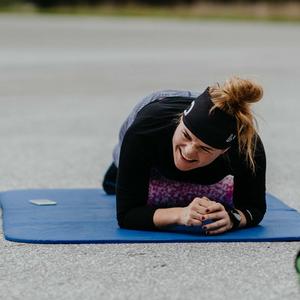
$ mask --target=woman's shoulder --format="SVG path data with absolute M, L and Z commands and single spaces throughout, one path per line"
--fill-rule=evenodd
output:
M 194 94 L 175 94 L 167 96 L 158 99 L 150 103 L 144 107 L 137 115 L 137 119 L 151 118 L 154 119 L 167 119 L 171 118 L 175 115 L 181 114 L 190 104 L 195 98 Z
M 140 134 L 151 134 L 170 129 L 176 127 L 178 123 L 179 118 L 181 114 L 190 104 L 194 99 L 193 97 L 171 96 L 168 97 L 160 98 L 144 106 L 137 114 L 129 130 Z

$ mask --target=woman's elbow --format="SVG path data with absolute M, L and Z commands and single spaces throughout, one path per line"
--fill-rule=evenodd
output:
M 251 214 L 251 219 L 248 221 L 250 221 L 247 225 L 247 227 L 254 227 L 259 225 L 262 221 L 265 215 L 266 211 L 265 210 L 261 210 L 259 211 L 251 212 L 253 213 L 253 217 Z
M 117 214 L 117 221 L 120 228 L 126 228 L 125 223 L 125 216 L 123 215 Z
M 117 214 L 117 221 L 120 228 L 125 229 L 137 229 L 136 227 L 132 225 L 126 214 Z

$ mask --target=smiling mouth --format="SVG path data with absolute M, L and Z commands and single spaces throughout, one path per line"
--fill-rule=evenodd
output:
M 180 148 L 179 147 L 179 151 L 181 156 L 184 161 L 189 162 L 189 163 L 196 162 L 196 160 L 189 160 L 184 157 Z

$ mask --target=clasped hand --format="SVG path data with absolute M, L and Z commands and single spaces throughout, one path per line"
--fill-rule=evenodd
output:
M 220 203 L 211 200 L 206 197 L 196 197 L 188 206 L 183 208 L 180 218 L 179 222 L 181 225 L 192 226 L 201 225 L 205 232 L 210 235 L 223 233 L 229 230 L 234 226 L 224 206 Z M 203 225 L 203 223 L 205 220 L 209 220 L 213 221 L 212 223 Z

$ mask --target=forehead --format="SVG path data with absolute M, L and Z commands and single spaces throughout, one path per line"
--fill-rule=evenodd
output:
M 181 130 L 185 130 L 190 136 L 196 145 L 199 146 L 205 147 L 209 148 L 213 150 L 219 150 L 217 149 L 216 149 L 206 144 L 193 134 L 184 124 L 182 120 L 181 120 L 180 124 L 181 128 Z

